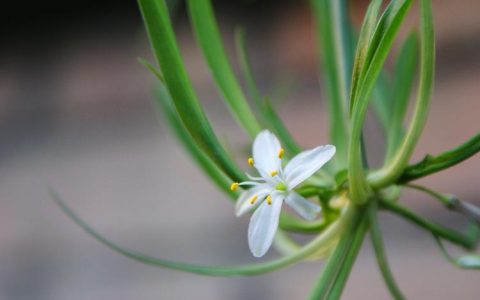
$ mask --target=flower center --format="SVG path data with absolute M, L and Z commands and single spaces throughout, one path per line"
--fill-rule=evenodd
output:
M 285 191 L 287 190 L 287 186 L 283 183 L 278 183 L 275 187 L 275 189 L 281 191 Z

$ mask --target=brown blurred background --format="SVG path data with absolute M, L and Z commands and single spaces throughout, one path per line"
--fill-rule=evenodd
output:
M 300 299 L 305 297 L 322 267 L 321 263 L 301 264 L 276 273 L 250 278 L 210 278 L 144 266 L 113 253 L 86 235 L 54 206 L 47 193 L 47 186 L 53 185 L 81 216 L 101 232 L 120 244 L 157 256 L 203 264 L 237 264 L 257 261 L 248 252 L 246 236 L 248 217 L 235 219 L 231 204 L 206 179 L 175 142 L 152 106 L 153 78 L 135 59 L 140 56 L 152 59 L 135 1 L 86 1 L 71 3 L 21 1 L 2 5 L 0 35 L 0 300 L 176 299 Z M 280 111 L 291 131 L 304 147 L 327 143 L 324 90 L 318 83 L 311 19 L 305 1 L 240 1 L 214 1 L 225 39 L 233 59 L 233 28 L 240 23 L 245 26 L 255 73 L 263 92 L 271 94 L 283 89 L 286 93 Z M 454 1 L 436 0 L 434 4 L 437 33 L 437 64 L 435 93 L 429 120 L 414 158 L 419 159 L 427 153 L 438 153 L 462 142 L 479 131 L 480 93 L 480 2 L 473 0 Z M 390 261 L 400 286 L 409 299 L 478 299 L 480 274 L 457 270 L 443 259 L 430 235 L 388 213 L 381 216 Z M 184 7 L 180 5 L 175 23 L 185 60 L 194 83 L 217 132 L 235 148 L 245 148 L 249 142 L 227 114 L 215 89 L 192 35 Z M 344 299 L 387 299 L 388 295 L 379 273 L 367 238 L 344 294 Z M 475 157 L 460 165 L 421 182 L 479 204 L 480 160 Z M 465 222 L 458 216 L 445 210 L 433 200 L 416 193 L 404 193 L 405 203 L 434 220 L 456 228 L 463 228 Z M 371 121 L 366 126 L 373 153 L 379 153 L 378 131 Z M 354 20 L 360 21 L 366 1 L 354 1 Z M 415 9 L 405 29 L 415 23 Z M 274 250 L 265 259 L 277 257 Z

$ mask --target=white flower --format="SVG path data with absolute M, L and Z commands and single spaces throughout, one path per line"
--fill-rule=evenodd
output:
M 307 200 L 293 190 L 297 186 L 316 172 L 335 155 L 335 147 L 331 145 L 320 146 L 300 153 L 290 160 L 283 170 L 281 163 L 284 151 L 275 135 L 266 129 L 257 135 L 253 144 L 253 157 L 248 159 L 249 165 L 256 168 L 261 177 L 254 177 L 247 174 L 250 180 L 239 183 L 232 183 L 231 189 L 235 190 L 240 186 L 252 186 L 249 190 L 244 191 L 237 200 L 235 209 L 236 215 L 240 216 L 249 211 L 257 208 L 251 218 L 248 231 L 248 239 L 250 250 L 254 256 L 261 257 L 268 251 L 273 241 L 278 225 L 281 208 L 284 201 L 301 216 L 309 220 L 313 220 L 321 210 L 320 206 Z

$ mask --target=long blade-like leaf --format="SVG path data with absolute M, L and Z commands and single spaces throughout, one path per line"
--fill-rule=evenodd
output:
M 453 166 L 471 157 L 480 151 L 480 134 L 477 134 L 461 145 L 436 156 L 428 155 L 421 161 L 406 168 L 401 176 L 398 180 L 398 182 L 403 183 L 415 180 L 422 177 L 432 174 Z
M 242 181 L 244 177 L 243 173 L 239 171 L 220 143 L 215 135 L 207 118 L 196 96 L 182 61 L 180 54 L 174 35 L 173 30 L 168 14 L 168 10 L 164 0 L 138 0 L 139 5 L 155 57 L 160 66 L 162 73 L 176 109 L 181 119 L 185 126 L 201 148 L 232 180 L 238 181 Z
M 243 30 L 237 28 L 236 35 L 236 46 L 240 64 L 242 70 L 251 96 L 253 99 L 259 111 L 261 119 L 267 128 L 271 128 L 278 136 L 283 145 L 285 146 L 289 155 L 291 156 L 295 155 L 301 151 L 301 149 L 295 141 L 282 120 L 276 112 L 266 96 L 263 100 L 255 82 L 253 75 L 250 61 L 247 52 L 246 47 L 245 34 Z
M 351 25 L 348 20 L 347 11 L 347 1 L 343 0 L 311 0 L 316 29 L 318 34 L 317 39 L 319 55 L 323 66 L 328 109 L 329 113 L 329 133 L 330 141 L 336 146 L 337 150 L 333 165 L 337 171 L 345 167 L 347 156 L 348 129 L 347 120 L 347 103 L 350 80 L 349 74 L 351 73 L 353 52 L 351 43 L 352 39 Z
M 421 17 L 420 26 L 421 40 L 419 85 L 415 107 L 411 122 L 403 140 L 395 155 L 389 163 L 382 169 L 374 173 L 370 174 L 369 179 L 370 184 L 377 188 L 390 184 L 398 179 L 402 174 L 411 156 L 425 124 L 427 116 L 433 88 L 434 74 L 435 46 L 431 0 L 422 0 L 420 12 Z
M 305 259 L 312 255 L 321 247 L 332 239 L 335 239 L 350 219 L 353 212 L 351 207 L 345 209 L 343 218 L 333 224 L 326 231 L 319 235 L 309 243 L 293 254 L 274 260 L 268 262 L 241 266 L 234 266 L 230 267 L 226 266 L 214 267 L 189 264 L 156 258 L 139 252 L 122 247 L 111 241 L 96 231 L 78 216 L 59 196 L 56 192 L 50 189 L 50 194 L 52 198 L 59 207 L 68 217 L 88 234 L 96 240 L 117 253 L 144 264 L 187 272 L 211 276 L 245 276 L 262 274 L 276 270 L 290 265 Z
M 224 49 L 216 21 L 214 15 L 210 0 L 189 0 L 188 5 L 193 27 L 202 50 L 216 83 L 220 89 L 232 113 L 237 120 L 245 129 L 252 138 L 261 130 L 261 128 L 249 106 L 245 96 L 231 67 Z
M 366 64 L 360 72 L 361 74 L 359 79 L 358 92 L 354 94 L 352 99 L 353 104 L 350 141 L 349 146 L 349 180 L 351 188 L 351 194 L 352 200 L 356 203 L 363 203 L 366 199 L 366 192 L 367 186 L 363 169 L 362 162 L 361 140 L 363 125 L 367 108 L 374 86 L 381 71 L 387 56 L 391 49 L 393 42 L 404 19 L 412 4 L 412 0 L 406 0 L 402 1 L 398 9 L 395 0 L 387 8 L 379 22 L 367 52 Z M 362 45 L 356 46 L 361 47 Z

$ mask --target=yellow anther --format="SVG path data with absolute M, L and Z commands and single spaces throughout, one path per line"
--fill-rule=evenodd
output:
M 278 175 L 278 171 L 273 171 L 270 173 L 271 177 L 275 177 L 274 176 Z
M 259 196 L 255 195 L 250 199 L 250 203 L 251 205 L 255 204 L 256 200 L 257 202 L 258 197 Z
M 281 159 L 283 158 L 285 150 L 282 148 L 281 147 L 278 153 L 278 158 Z
M 266 197 L 266 201 L 268 205 L 271 205 L 272 203 L 272 199 L 271 195 L 269 195 Z
M 254 161 L 252 157 L 249 157 L 248 160 L 248 165 L 251 167 L 253 167 L 254 163 Z
M 233 182 L 230 186 L 230 190 L 232 191 L 236 191 L 239 185 L 239 183 L 237 182 Z

